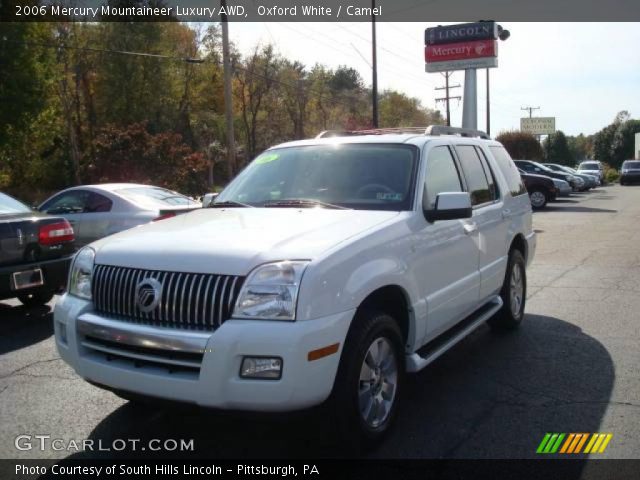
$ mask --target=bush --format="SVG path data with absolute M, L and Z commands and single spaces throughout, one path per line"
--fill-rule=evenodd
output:
M 605 167 L 604 177 L 606 182 L 609 183 L 614 183 L 618 181 L 620 176 L 619 172 L 615 169 L 611 168 L 607 166 L 608 167 Z

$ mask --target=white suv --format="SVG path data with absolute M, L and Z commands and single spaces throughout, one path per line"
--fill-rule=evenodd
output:
M 55 335 L 59 353 L 84 379 L 127 398 L 160 398 L 217 408 L 253 411 L 289 411 L 329 402 L 343 436 L 361 446 L 377 442 L 392 424 L 403 389 L 404 372 L 418 372 L 487 320 L 493 328 L 513 329 L 523 320 L 526 292 L 526 267 L 535 253 L 530 201 L 517 169 L 503 146 L 478 132 L 431 126 L 426 133 L 399 134 L 382 131 L 293 142 L 274 147 L 261 154 L 221 193 L 211 207 L 120 233 L 96 242 L 78 252 L 71 268 L 68 291 L 55 306 Z

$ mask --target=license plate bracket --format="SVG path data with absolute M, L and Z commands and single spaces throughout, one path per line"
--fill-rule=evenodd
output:
M 14 272 L 12 277 L 13 281 L 13 290 L 22 290 L 26 289 L 40 286 L 44 285 L 44 277 L 41 268 L 32 269 L 18 272 Z

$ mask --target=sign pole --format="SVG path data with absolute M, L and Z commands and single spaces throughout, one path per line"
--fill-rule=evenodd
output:
M 464 94 L 463 103 L 462 128 L 477 129 L 477 73 L 475 68 L 465 70 Z

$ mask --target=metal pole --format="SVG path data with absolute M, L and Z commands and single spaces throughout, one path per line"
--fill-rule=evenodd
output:
M 226 12 L 221 15 L 223 51 L 224 94 L 225 108 L 225 116 L 227 135 L 227 163 L 228 181 L 231 181 L 235 171 L 235 163 L 236 157 L 235 140 L 233 118 L 232 89 L 232 83 L 229 44 L 228 22 Z M 221 0 L 221 7 L 226 8 L 226 0 Z
M 376 34 L 376 28 L 375 15 L 373 12 L 371 16 L 372 20 L 372 94 L 372 121 L 374 129 L 379 127 L 378 119 L 378 93 L 377 70 L 377 57 Z M 372 13 L 375 8 L 375 0 L 372 0 Z
M 488 67 L 486 70 L 486 131 L 487 135 L 490 135 L 490 70 Z
M 465 73 L 464 94 L 463 103 L 462 128 L 477 129 L 477 78 L 476 69 L 466 69 Z

